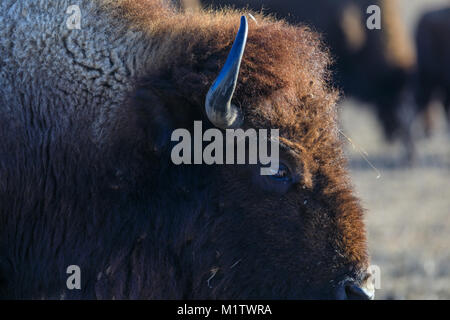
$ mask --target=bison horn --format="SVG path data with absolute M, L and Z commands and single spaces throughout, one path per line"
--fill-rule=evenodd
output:
M 238 107 L 231 103 L 232 98 L 236 87 L 241 63 L 247 41 L 248 29 L 248 23 L 246 17 L 242 15 L 241 24 L 235 40 L 224 66 L 219 75 L 211 87 L 206 97 L 206 101 L 205 106 L 208 119 L 217 127 L 225 129 L 226 128 L 234 128 L 238 127 L 242 124 L 243 120 L 242 114 Z

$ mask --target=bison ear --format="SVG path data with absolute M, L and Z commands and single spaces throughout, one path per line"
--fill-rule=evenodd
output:
M 175 71 L 149 76 L 138 82 L 132 99 L 138 116 L 140 127 L 144 129 L 151 144 L 151 148 L 156 152 L 160 152 L 169 147 L 171 143 L 171 136 L 173 131 L 178 128 L 191 128 L 195 120 L 205 120 L 206 116 L 204 110 L 204 100 L 209 84 L 208 78 L 204 75 L 200 75 L 187 68 L 177 68 Z
M 152 152 L 159 154 L 163 153 L 170 143 L 171 134 L 174 129 L 174 124 L 170 116 L 170 113 L 165 103 L 156 92 L 154 88 L 144 87 L 140 87 L 135 92 L 133 98 L 133 105 L 137 114 L 138 125 L 145 131 L 146 139 Z
M 198 94 L 198 89 L 194 86 L 198 83 L 194 81 L 184 73 L 168 76 L 158 76 L 148 77 L 140 81 L 133 96 L 133 104 L 138 117 L 139 126 L 144 129 L 151 148 L 155 153 L 160 153 L 166 150 L 171 144 L 171 136 L 173 131 L 178 128 L 191 128 L 194 121 L 204 118 L 203 109 L 203 103 L 201 108 L 197 108 L 195 98 Z

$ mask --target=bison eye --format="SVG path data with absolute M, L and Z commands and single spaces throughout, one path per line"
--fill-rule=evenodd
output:
M 269 176 L 273 179 L 277 181 L 279 181 L 286 182 L 291 180 L 291 173 L 288 167 L 282 163 L 281 164 L 280 162 L 278 171 L 273 175 Z
M 257 178 L 254 180 L 262 190 L 270 193 L 274 193 L 282 195 L 288 192 L 293 184 L 295 184 L 297 180 L 295 174 L 291 173 L 293 172 L 287 164 L 278 161 L 278 169 L 271 165 L 270 170 L 274 170 L 267 175 L 261 175 L 259 169 L 255 171 L 254 177 Z

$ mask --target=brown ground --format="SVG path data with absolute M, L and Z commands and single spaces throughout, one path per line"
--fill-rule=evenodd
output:
M 367 110 L 348 102 L 343 107 L 342 119 L 344 131 L 358 146 L 368 152 L 368 158 L 381 173 L 381 177 L 377 180 L 377 173 L 348 142 L 347 150 L 350 158 L 351 175 L 358 194 L 367 210 L 367 221 L 369 245 L 372 257 L 372 264 L 378 265 L 381 270 L 381 289 L 377 291 L 377 298 L 412 299 L 450 299 L 450 135 L 443 122 L 435 136 L 430 140 L 421 139 L 418 146 L 419 154 L 417 162 L 413 167 L 409 168 L 402 165 L 402 149 L 400 144 L 389 146 L 384 141 L 373 115 Z

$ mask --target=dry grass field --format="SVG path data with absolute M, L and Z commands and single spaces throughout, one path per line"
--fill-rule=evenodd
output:
M 403 154 L 401 144 L 387 145 L 382 136 L 374 117 L 368 109 L 347 102 L 342 107 L 342 116 L 343 130 L 358 147 L 367 151 L 369 160 L 382 174 L 377 180 L 377 174 L 349 142 L 346 149 L 349 156 L 351 173 L 357 193 L 367 211 L 368 240 L 373 264 L 381 268 L 381 289 L 377 291 L 377 298 L 384 299 L 450 299 L 450 132 L 443 122 L 433 138 L 419 140 L 417 162 L 411 167 L 405 167 L 402 160 Z

